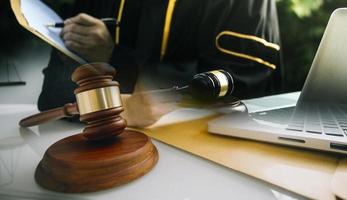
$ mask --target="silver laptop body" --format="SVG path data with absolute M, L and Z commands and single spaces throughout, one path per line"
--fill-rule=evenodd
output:
M 295 107 L 288 107 L 272 109 L 265 111 L 250 113 L 234 113 L 220 117 L 208 123 L 208 130 L 212 133 L 225 135 L 267 142 L 300 147 L 347 154 L 347 8 L 341 8 L 334 11 L 331 16 L 312 65 L 299 99 Z

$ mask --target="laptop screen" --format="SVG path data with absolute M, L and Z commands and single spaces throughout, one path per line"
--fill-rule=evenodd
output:
M 337 10 L 332 14 L 317 52 L 300 97 L 298 103 L 307 102 L 314 102 L 334 104 L 334 103 L 343 104 L 347 103 L 347 24 L 346 26 L 347 18 L 347 8 L 343 8 Z

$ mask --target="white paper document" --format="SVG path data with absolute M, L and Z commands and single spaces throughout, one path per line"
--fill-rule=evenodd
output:
M 82 58 L 73 52 L 67 49 L 62 39 L 59 34 L 63 28 L 46 27 L 47 24 L 63 22 L 63 19 L 59 16 L 50 8 L 41 1 L 39 0 L 20 0 L 20 10 L 28 25 L 29 30 L 37 32 L 33 34 L 40 34 L 40 37 L 48 40 L 51 45 L 81 64 L 83 64 L 87 62 Z

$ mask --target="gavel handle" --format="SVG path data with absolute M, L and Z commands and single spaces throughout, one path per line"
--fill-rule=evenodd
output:
M 79 114 L 76 103 L 68 103 L 61 107 L 46 111 L 33 115 L 23 119 L 18 124 L 22 127 L 28 127 L 37 125 L 60 119 L 64 117 L 71 117 L 75 115 Z

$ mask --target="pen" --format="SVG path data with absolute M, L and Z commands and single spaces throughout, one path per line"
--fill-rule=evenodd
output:
M 102 18 L 99 20 L 103 21 L 106 25 L 114 25 L 118 26 L 117 20 L 114 18 Z M 64 26 L 64 22 L 51 22 L 53 23 L 45 24 L 46 27 L 59 28 L 63 28 Z

